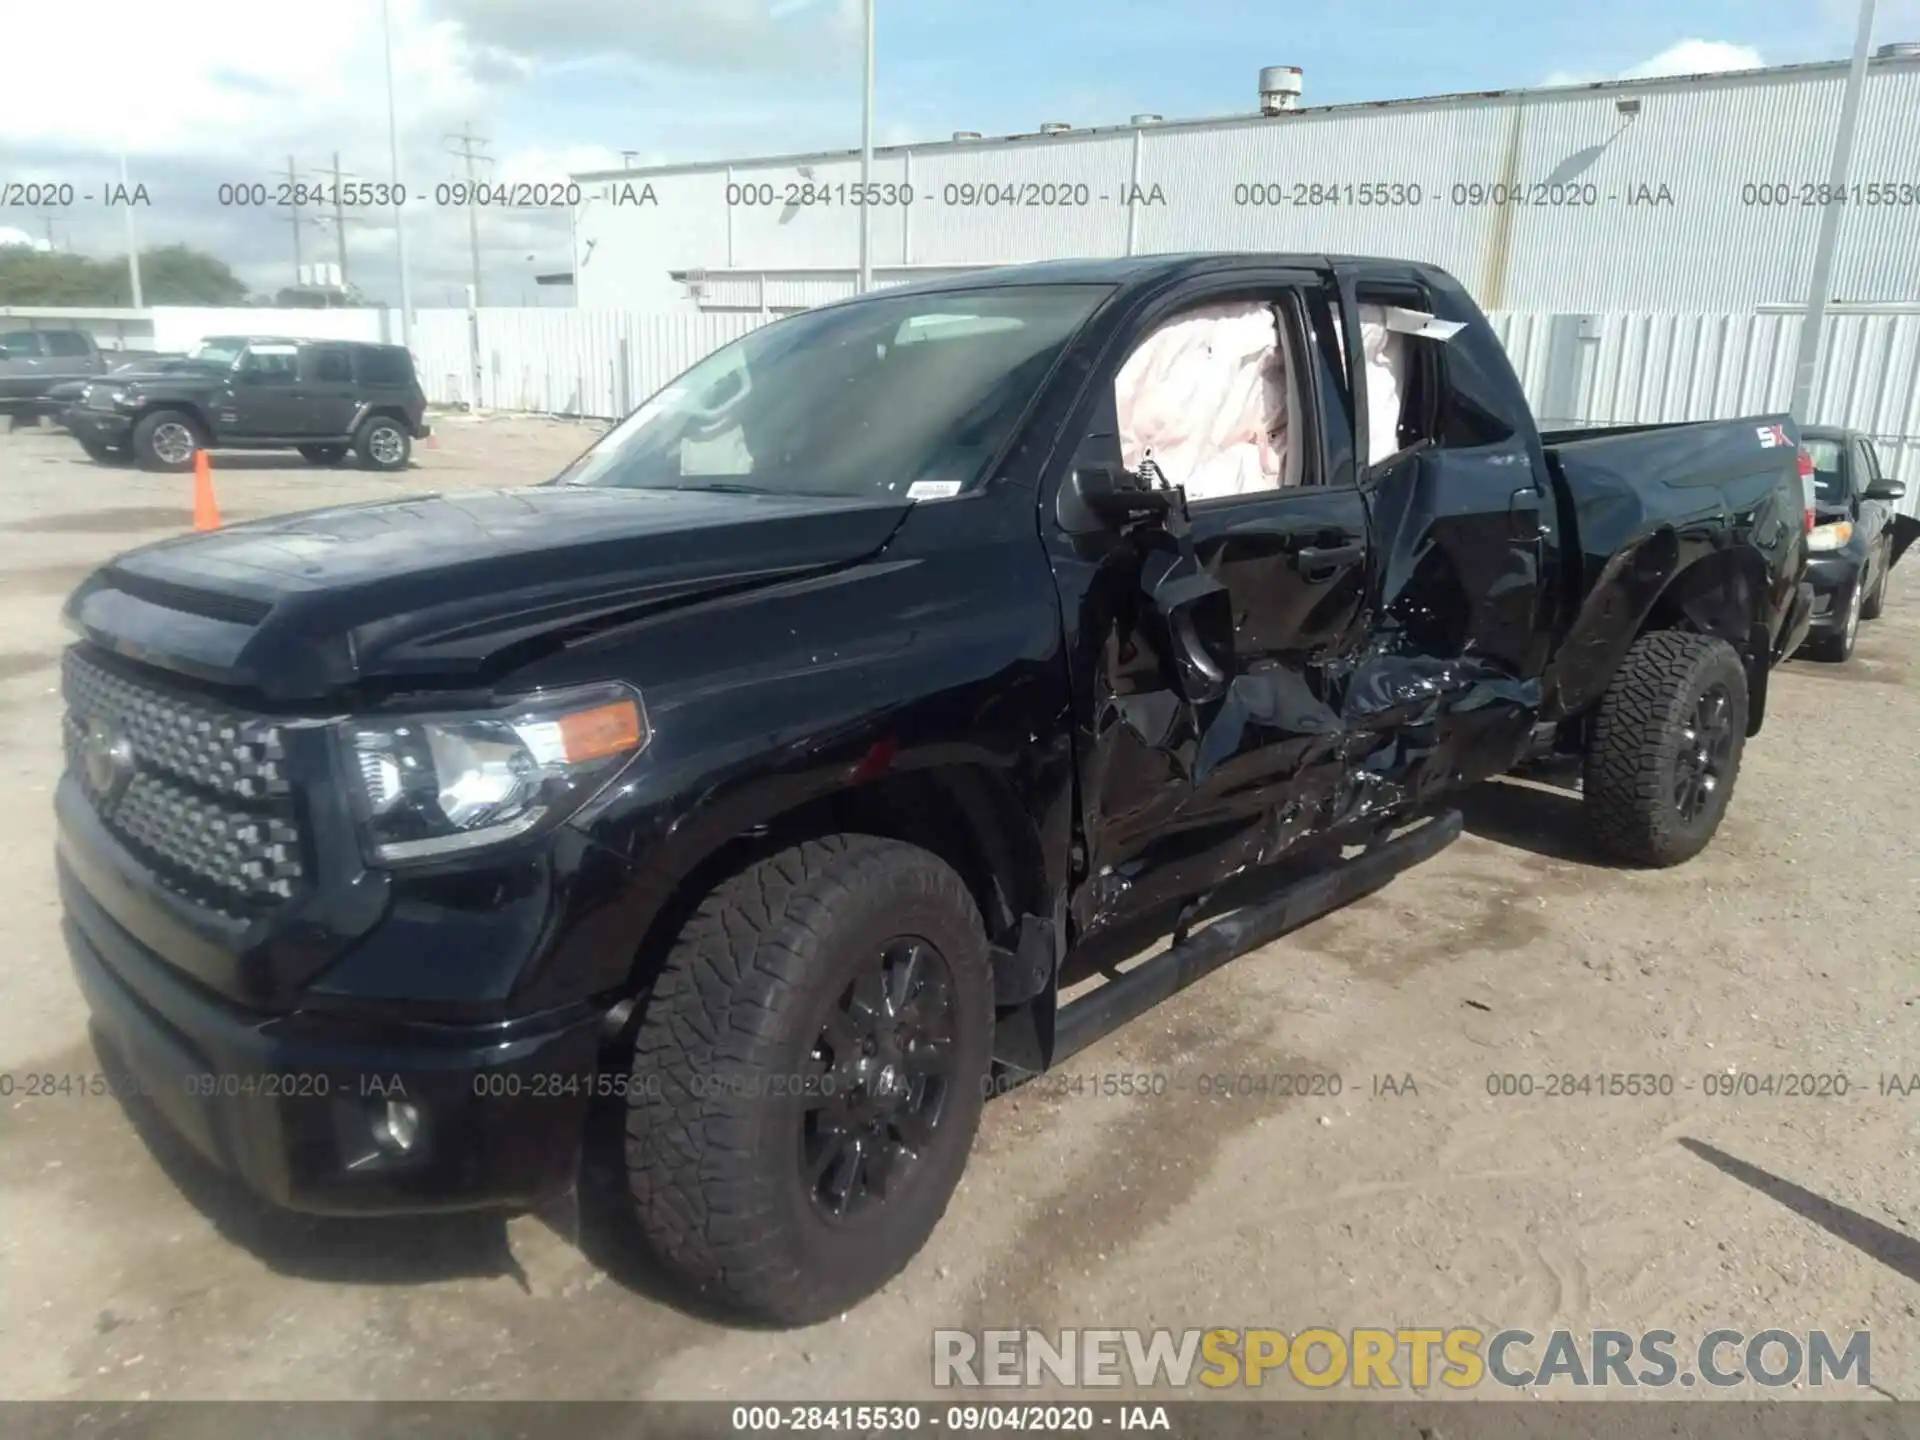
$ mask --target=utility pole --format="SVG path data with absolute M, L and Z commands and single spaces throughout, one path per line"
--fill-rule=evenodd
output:
M 294 281 L 296 287 L 300 282 L 300 271 L 302 264 L 301 239 L 301 206 L 296 203 L 289 206 L 293 237 Z M 299 180 L 294 156 L 289 155 L 286 175 L 289 185 L 293 192 L 290 198 L 297 201 Z
M 472 126 L 470 121 L 459 135 L 446 137 L 450 141 L 448 153 L 464 159 L 467 184 L 472 304 L 477 309 L 482 305 L 480 252 L 477 219 L 479 206 L 474 199 L 478 183 L 475 167 L 477 162 L 491 164 L 493 159 L 482 152 L 489 141 L 472 133 Z
M 131 304 L 134 309 L 143 308 L 143 292 L 140 266 L 138 238 L 132 203 L 124 205 L 128 253 Z M 128 192 L 128 166 L 126 154 L 122 152 L 119 158 L 121 189 Z
M 331 177 L 337 260 L 340 273 L 340 284 L 343 292 L 347 283 L 347 266 L 346 219 L 341 198 L 342 176 L 339 153 L 335 151 L 332 155 Z
M 1875 7 L 1874 0 L 1861 0 L 1856 38 L 1831 159 L 1828 203 L 1822 208 L 1809 294 L 1797 347 L 1789 405 L 1790 413 L 1803 425 L 1810 422 L 1809 410 L 1830 295 L 1839 227 L 1845 211 L 1851 160 L 1868 63 Z
M 859 235 L 857 292 L 864 294 L 872 288 L 872 179 L 875 79 L 875 0 L 866 0 L 864 7 L 864 74 L 861 161 L 861 190 L 863 202 L 859 214 Z
M 393 187 L 393 215 L 399 277 L 402 339 L 403 345 L 411 349 L 411 293 L 407 246 L 403 214 L 404 210 L 392 57 L 392 37 L 389 0 L 381 0 L 389 140 L 390 177 Z

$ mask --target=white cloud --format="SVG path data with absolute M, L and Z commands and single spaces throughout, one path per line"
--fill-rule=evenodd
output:
M 242 0 L 195 0 L 190 24 L 176 8 L 143 0 L 93 0 L 86 6 L 84 80 L 76 101 L 75 72 L 63 64 L 12 65 L 0 94 L 0 130 L 13 148 L 75 153 L 220 157 L 261 162 L 289 150 L 377 147 L 385 139 L 384 66 L 379 0 L 332 0 L 324 7 Z M 469 43 L 457 23 L 427 18 L 419 0 L 392 0 L 395 82 L 403 124 L 431 125 L 479 100 L 486 54 Z M 10 6 L 6 47 L 13 57 L 68 55 L 75 40 L 74 14 L 59 5 Z
M 761 70 L 799 74 L 820 63 L 849 64 L 857 57 L 862 13 L 861 0 L 538 0 L 433 0 L 435 10 L 458 23 L 475 42 L 494 45 L 514 55 L 547 59 L 619 53 L 650 65 L 721 70 Z
M 51 249 L 47 239 L 33 237 L 24 231 L 14 227 L 0 226 L 0 249 L 11 248 L 23 248 L 41 251 Z
M 1759 51 L 1753 47 L 1720 41 L 1687 39 L 1676 43 L 1652 58 L 1623 72 L 1618 78 L 1627 80 L 1733 71 L 1762 68 L 1765 63 Z
M 1647 60 L 1614 74 L 1555 70 L 1540 83 L 1549 87 L 1723 72 L 1762 68 L 1766 63 L 1756 48 L 1731 42 L 1685 38 Z

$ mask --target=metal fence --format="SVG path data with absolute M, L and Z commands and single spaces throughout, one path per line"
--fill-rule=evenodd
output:
M 1544 427 L 1725 418 L 1786 410 L 1801 315 L 1783 310 L 1748 314 L 1561 314 L 1509 311 L 1491 317 Z M 536 308 L 417 311 L 412 346 L 431 401 L 490 408 L 616 419 L 706 354 L 774 318 L 740 313 L 674 314 Z M 1827 342 L 1809 407 L 1812 422 L 1845 425 L 1873 435 L 1886 468 L 1909 485 L 1908 513 L 1920 502 L 1920 306 L 1840 307 L 1829 313 Z
M 618 418 L 699 359 L 766 322 L 769 317 L 752 314 L 649 314 L 635 312 L 529 308 L 487 308 L 479 310 L 416 310 L 411 343 L 423 384 L 432 402 L 492 409 L 607 418 Z

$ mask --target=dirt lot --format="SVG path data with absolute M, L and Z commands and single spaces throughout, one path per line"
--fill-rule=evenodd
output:
M 563 1215 L 412 1223 L 314 1223 L 265 1213 L 105 1098 L 0 1099 L 0 1396 L 57 1398 L 320 1397 L 882 1398 L 929 1394 L 931 1327 L 1448 1326 L 1563 1328 L 1871 1330 L 1876 1389 L 1920 1398 L 1920 1100 L 1881 1095 L 1880 1075 L 1920 1073 L 1920 682 L 1920 561 L 1911 561 L 1848 667 L 1793 663 L 1777 679 L 1771 724 L 1750 750 L 1728 822 L 1706 856 L 1674 872 L 1632 873 L 1599 866 L 1581 845 L 1576 798 L 1550 786 L 1504 782 L 1469 796 L 1467 838 L 1380 893 L 1227 968 L 1072 1062 L 1074 1075 L 1160 1073 L 1169 1093 L 1125 1100 L 1038 1086 L 990 1106 L 968 1179 L 927 1251 L 882 1296 L 836 1322 L 793 1334 L 728 1332 L 659 1304 L 588 1221 L 575 1245 Z M 0 434 L 0 832 L 12 943 L 0 955 L 0 1073 L 84 1073 L 97 1067 L 58 931 L 49 802 L 58 762 L 57 605 L 97 560 L 186 525 L 189 480 L 87 465 L 64 435 Z M 215 480 L 230 521 L 324 502 L 543 479 L 591 437 L 579 426 L 453 421 L 405 478 L 319 472 L 288 456 L 220 460 Z M 1493 1098 L 1488 1075 L 1601 1072 L 1673 1075 L 1667 1098 Z M 1703 1076 L 1783 1071 L 1845 1074 L 1846 1098 L 1710 1098 Z M 1199 1079 L 1308 1070 L 1340 1075 L 1338 1098 L 1210 1097 Z

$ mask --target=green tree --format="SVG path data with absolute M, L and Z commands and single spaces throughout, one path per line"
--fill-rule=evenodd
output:
M 130 280 L 124 255 L 101 260 L 74 254 L 35 251 L 24 247 L 0 247 L 0 305 L 130 307 Z M 148 305 L 232 305 L 244 302 L 246 289 L 223 260 L 185 245 L 171 245 L 141 252 L 143 302 Z

